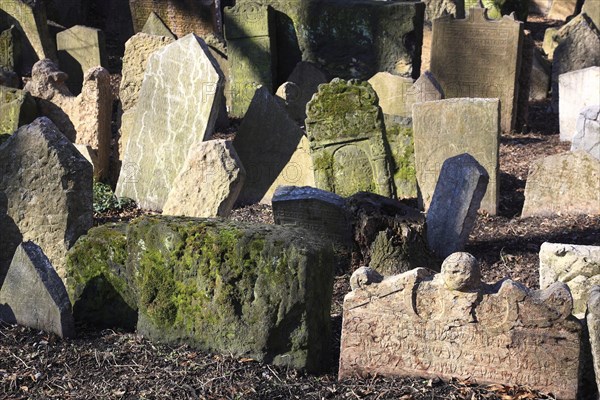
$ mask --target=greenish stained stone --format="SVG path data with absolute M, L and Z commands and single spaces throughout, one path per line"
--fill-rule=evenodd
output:
M 0 134 L 11 134 L 16 131 L 19 127 L 30 123 L 37 117 L 37 109 L 35 101 L 30 94 L 22 90 L 0 86 Z
M 389 145 L 393 162 L 392 169 L 393 177 L 396 189 L 396 195 L 398 199 L 417 198 L 417 187 L 415 163 L 414 150 L 414 141 L 412 128 L 393 122 L 391 118 L 386 123 L 386 135 Z
M 482 0 L 482 4 L 487 11 L 487 17 L 491 19 L 500 19 L 502 16 L 502 8 L 506 0 Z M 465 7 L 467 16 L 470 12 L 470 8 L 479 8 L 479 0 L 465 0 Z
M 21 49 L 19 31 L 13 26 L 0 33 L 0 67 L 12 71 L 20 70 Z

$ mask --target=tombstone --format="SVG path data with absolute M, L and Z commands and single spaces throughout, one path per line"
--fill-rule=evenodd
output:
M 562 282 L 567 284 L 573 297 L 574 306 L 573 313 L 577 315 L 581 315 L 585 314 L 589 291 L 595 285 L 600 285 L 600 246 L 590 246 L 570 244 L 551 243 L 546 242 L 541 245 L 539 255 L 540 265 L 539 270 L 540 288 L 545 289 L 556 282 Z
M 414 137 L 412 128 L 406 126 L 408 119 L 389 115 L 384 115 L 385 129 L 385 136 L 390 149 L 391 161 L 390 169 L 393 177 L 396 195 L 397 199 L 410 199 L 418 197 L 416 176 L 414 150 Z
M 230 142 L 223 140 L 211 140 L 192 145 L 182 169 L 174 181 L 163 210 L 163 215 L 181 215 L 193 217 L 227 217 L 230 213 L 237 198 L 243 186 L 246 174 L 243 166 Z
M 595 286 L 590 291 L 587 309 L 587 313 L 586 317 L 593 361 L 593 368 L 595 373 L 597 389 L 600 393 L 600 286 Z
M 575 399 L 578 391 L 582 330 L 582 324 L 571 316 L 572 300 L 567 285 L 556 283 L 544 291 L 533 291 L 509 279 L 490 286 L 481 282 L 479 266 L 474 257 L 467 253 L 454 253 L 443 262 L 441 273 L 433 275 L 428 269 L 420 268 L 387 278 L 380 282 L 373 281 L 360 270 L 354 273 L 364 275 L 353 280 L 360 283 L 344 299 L 339 370 L 339 379 L 356 376 L 411 376 L 449 380 L 454 378 L 474 380 L 481 384 L 522 385 L 553 394 L 559 398 Z
M 246 181 L 238 198 L 239 204 L 270 203 L 277 186 L 315 186 L 312 161 L 309 150 L 308 140 L 302 131 L 286 111 L 266 88 L 262 87 L 257 90 L 233 142 L 234 147 L 246 171 Z
M 124 154 L 123 165 L 115 193 L 121 197 L 131 197 L 142 209 L 162 210 L 173 182 L 185 162 L 189 148 L 195 143 L 208 139 L 212 134 L 222 94 L 223 77 L 203 40 L 191 34 L 159 50 L 150 56 L 136 107 L 136 118 Z
M 408 92 L 412 87 L 414 82 L 412 78 L 406 78 L 394 75 L 388 72 L 379 72 L 371 78 L 368 81 L 375 91 L 379 100 L 379 104 L 383 113 L 408 118 L 412 117 L 412 108 L 407 103 Z
M 394 195 L 394 191 L 390 165 L 390 158 L 385 140 L 381 109 L 378 105 L 376 93 L 368 83 L 353 80 L 347 81 L 337 78 L 326 84 L 320 85 L 319 89 L 307 106 L 306 128 L 315 170 L 315 182 L 317 187 L 344 196 L 349 196 L 361 191 L 367 191 L 390 197 Z
M 600 2 L 593 0 L 586 0 L 583 5 L 582 9 L 582 13 L 585 13 L 591 20 L 597 30 L 600 30 Z
M 0 68 L 12 71 L 21 71 L 21 44 L 19 32 L 17 28 L 12 25 L 10 28 L 0 32 Z
M 575 152 L 569 152 L 550 156 L 534 161 L 530 167 L 524 193 L 525 199 L 522 213 L 522 217 L 541 215 L 566 214 L 600 214 L 600 162 L 585 151 L 580 150 Z
M 151 12 L 148 18 L 141 31 L 143 33 L 151 35 L 162 36 L 170 39 L 177 40 L 177 38 L 164 23 L 160 18 L 155 12 Z
M 530 83 L 529 100 L 532 101 L 542 101 L 547 99 L 550 88 L 551 78 L 551 63 L 548 62 L 537 48 L 534 51 Z
M 410 89 L 409 88 L 406 94 L 406 108 L 409 113 L 408 116 L 412 118 L 412 105 L 429 101 L 435 101 L 444 99 L 444 94 L 440 85 L 434 76 L 430 71 L 425 71 L 414 83 Z
M 587 107 L 600 104 L 600 66 L 596 66 L 580 70 L 574 71 L 560 75 L 559 80 L 560 95 L 559 104 L 560 141 L 572 141 L 577 132 L 577 122 L 581 110 Z
M 101 30 L 80 25 L 78 25 L 58 33 L 56 37 L 58 53 L 58 58 L 61 69 L 68 74 L 67 85 L 72 93 L 76 95 L 81 92 L 82 85 L 85 72 L 92 68 L 99 66 L 106 67 L 108 66 L 105 44 L 104 34 Z
M 484 6 L 483 10 L 485 10 L 488 18 L 492 19 L 497 20 L 502 18 L 502 8 L 506 0 L 465 0 L 465 7 L 466 15 L 470 16 L 473 8 L 478 9 L 481 3 Z
M 275 81 L 276 52 L 275 47 L 275 23 L 273 11 L 269 6 L 259 6 L 255 3 L 248 3 L 240 2 L 236 6 L 225 9 L 225 34 L 228 46 L 228 56 L 230 64 L 230 87 L 231 107 L 229 114 L 235 117 L 243 117 L 251 103 L 255 90 L 260 86 L 265 87 L 269 92 L 273 92 Z
M 0 86 L 0 134 L 11 134 L 16 131 L 19 127 L 31 123 L 37 116 L 37 108 L 34 100 L 27 92 L 17 89 Z
M 501 105 L 501 127 L 503 132 L 511 132 L 515 125 L 517 116 L 518 78 L 521 68 L 520 61 L 523 39 L 523 24 L 507 16 L 498 21 L 491 21 L 485 17 L 484 9 L 474 8 L 466 20 L 456 20 L 446 17 L 434 21 L 431 61 L 431 71 L 441 85 L 446 98 L 468 97 L 477 98 L 499 98 Z
M 489 175 L 489 181 L 486 193 L 481 203 L 481 208 L 492 215 L 496 215 L 498 202 L 498 185 L 499 163 L 498 159 L 500 128 L 500 102 L 496 99 L 449 99 L 440 101 L 417 104 L 413 106 L 413 122 L 416 169 L 420 204 L 424 210 L 428 210 L 441 169 L 443 163 L 446 159 L 463 153 L 467 153 L 474 157 L 483 167 Z
M 474 226 L 480 204 L 486 191 L 489 176 L 485 169 L 470 154 L 462 154 L 457 156 L 446 159 L 443 164 L 436 186 L 427 215 L 427 241 L 434 254 L 440 258 L 445 258 L 456 251 L 462 251 Z
M 549 19 L 565 21 L 570 17 L 576 15 L 578 12 L 578 0 L 554 0 L 551 5 L 550 10 L 547 17 Z
M 64 278 L 64 262 L 67 250 L 92 226 L 92 167 L 87 161 L 49 119 L 42 117 L 30 124 L 22 127 L 7 140 L 0 148 L 0 230 L 3 234 L 0 249 L 0 273 L 5 273 L 17 246 L 24 241 L 33 241 L 40 246 L 51 262 L 60 277 Z
M 579 115 L 577 122 L 577 131 L 573 139 L 571 147 L 571 151 L 582 150 L 586 151 L 596 159 L 600 160 L 600 105 L 595 105 L 584 108 Z
M 461 19 L 465 17 L 465 0 L 423 0 L 426 6 L 425 11 L 425 21 L 430 23 L 436 19 L 442 17 L 446 15 L 451 15 L 456 18 Z
M 518 90 L 516 108 L 516 112 L 515 131 L 524 133 L 528 131 L 529 119 L 529 97 L 535 44 L 530 31 L 525 29 L 523 37 L 522 52 L 521 56 L 520 69 L 518 76 Z
M 276 225 L 293 226 L 301 227 L 313 232 L 316 236 L 345 247 L 350 247 L 352 243 L 352 229 L 348 212 L 345 208 L 345 202 L 343 198 L 335 194 L 311 187 L 285 186 L 279 186 L 275 192 L 272 201 L 274 221 Z
M 61 337 L 73 337 L 75 333 L 73 316 L 71 310 L 71 304 L 65 286 L 41 248 L 32 242 L 28 241 L 18 245 L 0 291 L 0 321 L 17 324 L 53 333 Z

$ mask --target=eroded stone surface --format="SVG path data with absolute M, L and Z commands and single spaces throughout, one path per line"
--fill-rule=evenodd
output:
M 534 51 L 531 75 L 530 83 L 529 98 L 530 101 L 542 101 L 547 99 L 550 88 L 551 76 L 551 63 L 548 62 L 537 48 Z
M 410 117 L 412 113 L 412 108 L 408 105 L 406 100 L 408 92 L 412 87 L 414 82 L 413 79 L 394 75 L 388 72 L 379 72 L 367 81 L 373 88 L 377 94 L 379 101 L 379 105 L 384 113 L 404 117 Z
M 16 71 L 20 70 L 21 54 L 21 44 L 19 32 L 14 26 L 12 26 L 4 31 L 0 31 L 0 69 L 6 69 L 10 71 Z
M 154 12 L 150 12 L 149 16 L 140 33 L 145 33 L 151 35 L 161 36 L 166 37 L 170 39 L 176 40 L 177 38 L 165 24 L 159 16 Z
M 0 85 L 0 134 L 11 134 L 20 127 L 33 121 L 37 116 L 37 108 L 34 100 L 27 92 L 17 89 L 6 87 Z
M 553 0 L 548 16 L 549 19 L 560 20 L 565 21 L 569 17 L 575 15 L 577 12 L 578 0 Z
M 142 31 L 151 13 L 156 13 L 165 24 L 177 37 L 181 38 L 191 33 L 201 36 L 216 31 L 215 6 L 213 2 L 200 2 L 193 0 L 129 0 L 129 5 L 135 33 Z
M 560 139 L 563 141 L 573 141 L 574 136 L 578 133 L 577 122 L 581 112 L 586 107 L 600 104 L 600 66 L 596 66 L 566 73 L 560 76 L 559 81 L 560 92 L 559 105 Z
M 600 392 L 600 286 L 594 286 L 589 293 L 589 298 L 587 308 L 587 322 L 593 360 L 593 365 L 595 373 L 598 390 Z
M 582 150 L 587 152 L 600 161 L 600 105 L 594 105 L 584 108 L 581 112 L 577 120 L 576 132 L 572 142 L 571 151 Z

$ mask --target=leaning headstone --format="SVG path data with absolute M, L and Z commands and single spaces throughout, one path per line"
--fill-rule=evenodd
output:
M 257 90 L 233 142 L 234 147 L 246 171 L 246 181 L 238 198 L 238 203 L 245 204 L 252 204 L 257 202 L 270 203 L 277 186 L 315 186 L 313 164 L 310 153 L 308 140 L 301 129 L 277 100 L 264 86 Z
M 53 333 L 61 337 L 73 337 L 75 333 L 74 322 L 69 298 L 63 283 L 50 262 L 40 247 L 30 241 L 20 244 L 16 251 L 0 290 L 0 320 L 9 323 L 13 323 Z
M 486 193 L 481 203 L 481 208 L 494 216 L 497 212 L 499 163 L 498 159 L 500 128 L 500 102 L 496 99 L 449 99 L 440 101 L 416 104 L 413 108 L 413 123 L 417 180 L 420 192 L 420 202 L 424 210 L 428 209 L 433 195 L 443 162 L 448 158 L 464 153 L 470 154 L 482 165 L 489 175 L 489 182 Z
M 523 24 L 506 15 L 500 21 L 492 21 L 485 18 L 484 9 L 474 7 L 466 20 L 455 20 L 449 17 L 441 18 L 433 22 L 433 36 L 431 60 L 431 71 L 441 85 L 446 98 L 468 97 L 483 98 L 499 98 L 501 105 L 501 127 L 503 132 L 511 132 L 516 122 L 517 111 L 518 83 L 523 37 Z
M 49 119 L 42 117 L 21 128 L 8 139 L 0 148 L 0 231 L 2 235 L 0 250 L 0 273 L 5 272 L 18 245 L 24 241 L 33 241 L 40 246 L 55 268 L 59 276 L 64 277 L 64 262 L 67 250 L 92 226 L 92 167 L 87 161 Z
M 570 17 L 577 14 L 578 0 L 554 0 L 551 5 L 550 10 L 547 17 L 549 19 L 565 21 Z
M 192 145 L 181 171 L 174 181 L 163 210 L 163 215 L 180 215 L 192 217 L 227 217 L 231 211 L 243 186 L 245 178 L 245 170 L 234 149 L 230 142 L 225 140 L 211 140 Z
M 600 104 L 600 66 L 596 66 L 580 70 L 574 71 L 560 75 L 559 80 L 560 95 L 559 104 L 560 141 L 572 141 L 577 132 L 577 122 L 581 110 L 587 107 Z
M 529 98 L 535 43 L 529 30 L 525 30 L 523 37 L 522 51 L 521 55 L 520 70 L 518 73 L 518 88 L 516 108 L 516 118 L 514 128 L 516 132 L 527 132 L 529 124 Z
M 379 72 L 371 78 L 368 81 L 375 91 L 379 100 L 379 104 L 383 113 L 402 117 L 406 118 L 410 118 L 412 114 L 412 108 L 406 104 L 407 95 L 414 83 L 413 79 L 394 75 L 388 72 Z
M 376 93 L 368 83 L 354 80 L 347 81 L 337 78 L 326 84 L 320 85 L 319 89 L 307 106 L 306 127 L 315 169 L 315 180 L 317 187 L 344 196 L 349 196 L 361 191 L 367 191 L 390 197 L 394 194 L 390 163 L 390 158 L 385 140 L 382 113 L 378 105 Z
M 577 123 L 576 133 L 572 140 L 571 151 L 582 150 L 587 152 L 600 161 L 600 105 L 595 105 L 584 108 L 581 112 L 578 118 Z
M 582 13 L 585 13 L 591 20 L 596 28 L 596 29 L 600 30 L 600 2 L 596 0 L 586 0 L 583 5 L 582 9 Z
M 506 0 L 465 0 L 465 11 L 467 16 L 469 16 L 474 8 L 477 9 L 482 4 L 488 18 L 495 20 L 502 18 L 502 8 Z
M 553 394 L 558 398 L 576 399 L 580 375 L 582 324 L 571 316 L 572 300 L 567 285 L 556 283 L 544 291 L 533 291 L 509 279 L 492 286 L 481 282 L 479 266 L 474 257 L 467 253 L 454 253 L 443 262 L 441 273 L 433 275 L 428 269 L 420 268 L 398 275 L 387 277 L 378 283 L 369 278 L 362 270 L 355 272 L 364 276 L 354 277 L 355 287 L 344 299 L 339 370 L 339 379 L 355 376 L 410 376 L 447 379 L 453 378 L 474 380 L 480 383 L 522 385 Z
M 593 367 L 595 372 L 597 389 L 600 393 L 600 286 L 594 286 L 589 293 L 589 298 L 587 308 L 587 313 L 586 317 L 593 361 Z
M 30 94 L 22 90 L 0 86 L 0 134 L 11 134 L 16 131 L 19 127 L 31 123 L 37 116 L 37 108 L 34 100 Z
M 177 39 L 175 35 L 169 29 L 155 12 L 151 12 L 148 18 L 141 31 L 141 33 L 145 33 L 151 35 L 161 36 L 169 38 L 175 40 Z
M 593 246 L 553 243 L 546 242 L 541 245 L 539 255 L 540 265 L 539 270 L 540 288 L 545 289 L 556 282 L 562 282 L 568 285 L 573 297 L 574 307 L 573 314 L 584 314 L 588 300 L 588 294 L 593 285 L 600 285 L 600 246 Z
M 529 98 L 530 101 L 542 101 L 547 99 L 550 88 L 551 76 L 551 63 L 548 62 L 537 48 L 534 50 L 532 67 L 530 83 Z
M 139 206 L 146 209 L 161 210 L 172 187 L 173 181 L 181 169 L 186 159 L 189 148 L 195 143 L 208 139 L 212 134 L 222 94 L 223 77 L 203 40 L 191 34 L 153 53 L 149 58 L 136 109 L 136 119 L 124 152 L 123 167 L 116 191 L 117 195 L 129 197 L 135 200 Z
M 107 58 L 104 34 L 101 30 L 81 25 L 77 25 L 69 29 L 59 32 L 56 36 L 59 63 L 62 71 L 66 72 L 70 78 L 67 81 L 67 85 L 72 93 L 76 95 L 80 93 L 82 88 L 84 73 L 90 69 L 98 66 L 107 67 Z
M 547 28 L 545 31 L 542 49 L 550 61 L 552 61 L 555 49 L 564 39 L 570 35 L 572 31 L 576 30 L 581 23 L 590 20 L 585 14 L 580 14 L 572 19 L 567 23 L 558 28 Z
M 470 154 L 461 154 L 444 161 L 427 215 L 427 240 L 430 248 L 437 257 L 444 258 L 455 252 L 463 250 L 473 228 L 477 215 L 477 211 L 486 192 L 489 176 L 485 169 Z
M 20 63 L 21 59 L 21 45 L 19 32 L 16 27 L 12 26 L 9 28 L 0 32 L 0 67 L 12 71 L 20 71 L 21 67 Z
M 529 174 L 527 178 L 524 195 L 525 199 L 522 213 L 522 217 L 537 215 L 550 215 L 559 213 L 572 214 L 600 214 L 600 162 L 585 151 L 580 150 L 575 152 L 569 152 L 550 156 L 534 161 L 530 167 Z

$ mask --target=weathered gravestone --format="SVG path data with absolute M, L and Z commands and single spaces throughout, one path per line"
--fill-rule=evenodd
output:
M 391 163 L 390 170 L 392 174 L 395 188 L 396 195 L 397 199 L 418 198 L 415 164 L 414 149 L 413 130 L 407 126 L 408 119 L 403 118 L 390 115 L 384 115 L 385 129 L 386 139 L 389 146 L 391 157 Z
M 32 328 L 54 333 L 61 337 L 73 337 L 75 333 L 73 316 L 71 310 L 71 304 L 65 286 L 41 248 L 32 242 L 24 242 L 17 247 L 3 284 L 0 283 L 0 320 L 9 323 L 15 323 Z
M 262 87 L 257 90 L 233 142 L 234 147 L 246 171 L 246 180 L 237 201 L 242 204 L 269 203 L 277 187 L 281 185 L 310 186 L 315 186 L 313 161 L 310 155 L 308 140 L 302 131 L 274 96 L 270 94 L 267 88 Z
M 550 10 L 548 14 L 548 19 L 560 20 L 565 21 L 570 17 L 577 14 L 579 0 L 554 0 L 551 5 Z
M 377 94 L 378 100 L 383 113 L 408 118 L 412 116 L 412 106 L 407 104 L 407 94 L 412 87 L 414 82 L 412 78 L 407 78 L 394 75 L 388 72 L 379 72 L 371 78 L 368 81 Z
M 0 250 L 0 277 L 5 274 L 17 246 L 24 241 L 33 241 L 40 246 L 55 268 L 59 276 L 64 277 L 64 262 L 67 250 L 92 226 L 92 167 L 68 140 L 49 119 L 42 117 L 30 124 L 21 128 L 8 139 L 0 148 L 0 231 L 2 235 Z
M 76 95 L 81 92 L 84 74 L 90 69 L 98 66 L 107 67 L 107 58 L 104 34 L 101 30 L 80 25 L 78 25 L 58 33 L 56 37 L 59 64 L 62 70 L 68 74 L 67 85 L 72 93 Z
M 444 161 L 436 186 L 427 215 L 427 239 L 429 247 L 437 257 L 444 258 L 455 252 L 463 250 L 477 218 L 477 211 L 486 192 L 489 176 L 485 169 L 470 154 L 461 154 Z
M 11 134 L 16 131 L 19 127 L 27 124 L 33 121 L 37 116 L 37 108 L 34 100 L 29 93 L 18 89 L 10 88 L 0 85 L 0 134 Z
M 358 283 L 344 299 L 339 377 L 344 378 L 357 375 L 411 376 L 448 379 L 454 378 L 475 380 L 479 383 L 525 385 L 546 392 L 551 392 L 559 398 L 575 399 L 578 391 L 582 328 L 581 322 L 571 316 L 572 300 L 567 285 L 556 283 L 544 291 L 532 291 L 509 279 L 493 286 L 481 283 L 479 266 L 472 255 L 465 253 L 454 253 L 445 260 L 440 274 L 433 275 L 430 271 L 421 268 L 387 278 L 379 283 L 370 281 L 368 277 L 353 280 Z
M 353 80 L 347 81 L 337 78 L 326 84 L 320 85 L 319 89 L 307 106 L 306 128 L 315 170 L 315 182 L 317 187 L 344 196 L 349 196 L 361 191 L 368 191 L 391 197 L 394 193 L 390 165 L 390 158 L 385 140 L 383 120 L 376 93 L 368 83 Z
M 550 64 L 536 47 L 534 50 L 530 82 L 529 99 L 531 101 L 542 101 L 547 99 L 550 88 L 551 80 L 551 62 Z
M 433 36 L 431 60 L 431 71 L 441 85 L 446 98 L 468 97 L 481 98 L 499 98 L 501 105 L 501 127 L 503 132 L 510 132 L 515 127 L 517 111 L 518 79 L 523 38 L 523 24 L 507 16 L 498 21 L 492 21 L 485 18 L 484 9 L 476 8 L 471 10 L 469 17 L 463 20 L 455 20 L 449 17 L 441 18 L 433 22 Z
M 541 245 L 539 254 L 540 266 L 539 270 L 540 288 L 545 289 L 556 282 L 562 282 L 568 285 L 573 297 L 574 305 L 573 314 L 585 314 L 589 291 L 595 285 L 600 285 L 600 246 L 590 246 L 570 244 L 551 243 L 546 242 Z
M 194 217 L 227 217 L 231 211 L 243 186 L 246 174 L 243 166 L 230 142 L 225 140 L 211 140 L 204 142 L 198 143 L 191 146 L 186 160 L 179 174 L 175 179 L 164 206 L 163 215 L 180 215 Z
M 429 101 L 435 101 L 444 99 L 444 95 L 443 90 L 433 74 L 429 71 L 424 71 L 421 75 L 408 90 L 406 94 L 406 107 L 410 117 L 412 117 L 412 105 Z
M 600 214 L 600 162 L 585 151 L 580 150 L 575 152 L 569 152 L 550 156 L 534 161 L 530 167 L 524 193 L 525 199 L 522 213 L 522 217 L 537 215 L 551 215 L 559 213 L 576 214 Z
M 502 18 L 502 8 L 506 0 L 465 0 L 465 11 L 467 16 L 471 15 L 473 9 L 479 9 L 480 4 L 483 5 L 485 11 L 488 18 L 496 20 Z
M 485 195 L 481 203 L 481 208 L 493 215 L 497 213 L 498 195 L 498 177 L 499 163 L 498 159 L 500 127 L 500 102 L 496 99 L 451 99 L 417 104 L 413 106 L 413 121 L 415 152 L 415 160 L 420 202 L 424 210 L 428 210 L 443 162 L 448 158 L 463 153 L 467 153 L 474 157 L 484 168 L 489 176 L 489 184 Z
M 581 112 L 577 120 L 576 133 L 572 140 L 571 151 L 582 150 L 586 151 L 596 159 L 600 160 L 600 105 L 595 105 L 584 108 Z
M 586 317 L 593 361 L 593 365 L 595 373 L 597 389 L 600 393 L 600 286 L 594 286 L 589 293 L 589 298 L 587 308 L 587 315 Z
M 223 77 L 203 40 L 191 34 L 163 48 L 150 56 L 147 66 L 136 109 L 136 118 L 125 150 L 122 169 L 116 189 L 117 195 L 129 197 L 135 200 L 140 207 L 148 209 L 161 210 L 172 187 L 173 181 L 181 169 L 191 145 L 209 138 L 213 130 L 222 94 Z
M 165 24 L 176 37 L 181 38 L 191 33 L 201 37 L 205 35 L 216 31 L 215 7 L 215 3 L 211 1 L 181 0 L 129 0 L 129 3 L 135 32 L 141 32 L 149 17 L 152 12 L 156 13 Z
M 451 15 L 457 18 L 465 18 L 465 0 L 422 0 L 426 4 L 425 15 L 425 21 L 431 22 L 438 18 L 442 17 L 446 15 Z
M 596 0 L 586 0 L 583 5 L 581 12 L 586 14 L 591 20 L 596 28 L 600 30 L 600 3 Z
M 10 28 L 0 32 L 0 67 L 12 71 L 21 71 L 21 45 L 19 32 L 13 25 Z
M 559 85 L 560 90 L 559 105 L 560 139 L 563 141 L 572 141 L 577 132 L 577 120 L 582 110 L 586 107 L 600 104 L 600 66 L 596 66 L 563 74 L 559 77 Z
M 149 16 L 140 33 L 145 33 L 150 35 L 163 36 L 171 39 L 176 40 L 177 38 L 165 24 L 159 16 L 155 12 L 151 12 Z

